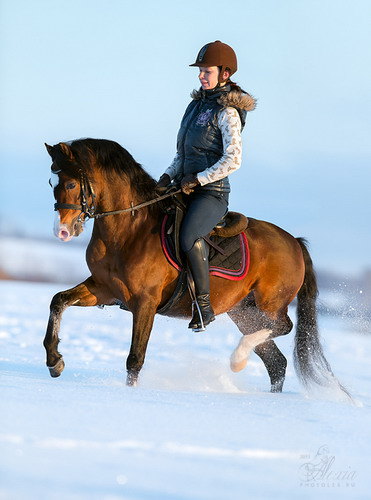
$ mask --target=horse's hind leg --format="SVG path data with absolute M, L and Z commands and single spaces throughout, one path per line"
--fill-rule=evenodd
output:
M 237 347 L 231 355 L 231 369 L 236 372 L 242 370 L 246 365 L 251 352 L 254 350 L 263 361 L 270 377 L 272 392 L 281 392 L 284 380 L 287 363 L 286 359 L 279 349 L 270 338 L 291 331 L 292 324 L 288 316 L 281 320 L 273 320 L 262 311 L 256 307 L 254 295 L 252 293 L 242 301 L 233 310 L 228 313 L 243 335 Z
M 254 352 L 260 357 L 264 364 L 268 372 L 270 378 L 271 384 L 271 392 L 282 392 L 283 385 L 285 378 L 287 363 L 286 359 L 273 340 L 268 340 L 255 347 Z
M 68 307 L 73 305 L 78 306 L 92 306 L 100 304 L 105 302 L 98 299 L 98 293 L 96 285 L 91 277 L 84 282 L 71 289 L 59 292 L 53 297 L 50 306 L 50 314 L 46 334 L 44 340 L 44 346 L 47 354 L 46 363 L 52 377 L 58 377 L 62 372 L 65 366 L 62 355 L 58 351 L 58 345 L 60 340 L 58 336 L 60 328 L 61 317 L 64 310 Z
M 250 353 L 258 345 L 266 341 L 272 332 L 268 325 L 264 314 L 256 307 L 254 295 L 251 294 L 241 301 L 235 308 L 228 312 L 228 314 L 243 335 L 237 347 L 234 351 L 231 356 L 230 364 L 232 371 L 237 372 L 242 370 L 246 366 Z

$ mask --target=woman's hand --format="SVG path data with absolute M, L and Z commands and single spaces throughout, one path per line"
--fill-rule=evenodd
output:
M 169 175 L 167 174 L 163 174 L 160 178 L 155 188 L 155 192 L 160 196 L 166 193 L 168 187 L 171 182 L 171 179 Z
M 191 194 L 194 190 L 193 188 L 200 184 L 199 183 L 199 182 L 196 175 L 192 174 L 187 174 L 181 181 L 181 188 L 183 192 L 187 195 Z

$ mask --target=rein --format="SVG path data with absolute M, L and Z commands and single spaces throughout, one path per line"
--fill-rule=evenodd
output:
M 122 213 L 126 213 L 131 212 L 133 217 L 135 211 L 158 202 L 175 195 L 181 193 L 181 188 L 176 190 L 169 193 L 148 201 L 134 206 L 132 202 L 130 208 L 129 208 L 112 211 L 102 212 L 103 213 L 94 214 L 93 217 L 98 219 L 110 215 L 114 215 Z
M 80 194 L 81 200 L 81 205 L 62 203 L 54 203 L 54 210 L 62 209 L 81 210 L 78 221 L 82 223 L 81 216 L 83 213 L 87 219 L 91 218 L 96 219 L 102 218 L 106 216 L 126 213 L 130 212 L 133 217 L 135 215 L 135 211 L 163 200 L 180 193 L 182 189 L 176 189 L 174 186 L 171 191 L 154 199 L 135 205 L 131 201 L 131 206 L 128 208 L 98 213 L 95 213 L 95 204 L 96 196 L 88 178 L 80 170 L 80 182 L 81 190 Z M 91 196 L 92 202 L 90 206 L 88 204 L 88 198 Z M 56 170 L 54 173 L 58 173 Z

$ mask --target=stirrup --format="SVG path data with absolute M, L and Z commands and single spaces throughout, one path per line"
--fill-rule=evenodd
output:
M 192 328 L 193 333 L 194 332 L 199 332 L 207 330 L 204 324 L 200 308 L 198 303 L 195 299 L 192 303 L 192 318 L 190 323 L 189 328 Z M 192 322 L 193 317 L 195 312 L 195 310 L 197 310 L 199 319 L 199 324 L 198 322 L 197 326 L 193 327 L 190 326 Z
M 207 326 L 213 321 L 215 320 L 215 315 L 210 304 L 209 305 L 210 310 L 204 311 L 197 299 L 192 302 L 192 318 L 188 328 L 192 328 L 192 331 L 196 332 L 205 331 Z M 195 319 L 195 312 L 196 312 L 195 308 L 197 308 L 198 317 L 199 318 Z M 202 296 L 199 296 L 200 301 Z M 204 316 L 202 313 L 203 310 Z
M 202 325 L 198 326 L 200 327 L 192 328 L 192 332 L 196 333 L 206 331 L 206 327 Z

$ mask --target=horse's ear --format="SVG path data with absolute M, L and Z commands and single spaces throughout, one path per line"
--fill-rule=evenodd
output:
M 44 143 L 47 150 L 50 156 L 53 158 L 54 154 L 54 150 L 53 146 L 51 146 L 46 143 Z
M 59 142 L 59 147 L 60 147 L 62 152 L 71 160 L 74 160 L 74 157 L 71 149 L 69 145 L 65 143 L 61 142 L 60 144 Z

